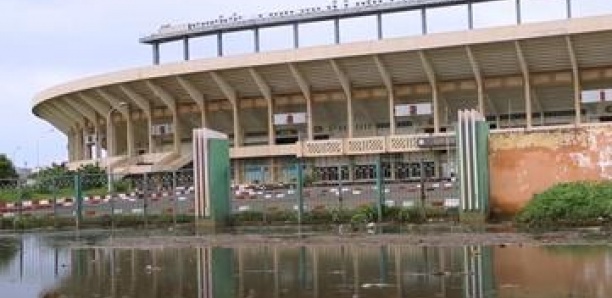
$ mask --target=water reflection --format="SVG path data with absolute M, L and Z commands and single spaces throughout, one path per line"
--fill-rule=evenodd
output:
M 173 297 L 219 298 L 294 297 L 368 298 L 373 297 L 457 297 L 470 298 L 493 297 L 608 297 L 612 287 L 612 251 L 609 246 L 499 247 L 451 247 L 328 245 L 296 247 L 290 245 L 244 246 L 233 248 L 208 247 L 176 248 L 161 247 L 144 250 L 127 248 L 117 249 L 103 248 L 69 249 L 44 240 L 42 236 L 31 235 L 18 238 L 0 239 L 0 285 L 7 297 L 39 297 L 46 293 L 51 297 Z M 17 248 L 6 251 L 4 247 Z

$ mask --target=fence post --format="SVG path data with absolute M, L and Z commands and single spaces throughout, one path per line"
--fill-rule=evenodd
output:
M 56 179 L 58 178 L 52 178 L 52 184 L 51 184 L 53 199 L 53 211 L 54 227 L 58 228 L 58 223 L 57 218 L 58 216 L 57 211 L 58 213 L 57 206 L 57 183 Z
M 376 159 L 376 182 L 377 194 L 378 198 L 377 199 L 377 203 L 378 221 L 381 222 L 383 221 L 383 214 L 384 194 L 384 190 L 382 170 L 381 157 L 379 154 Z
M 77 229 L 80 229 L 80 226 L 83 219 L 82 214 L 82 202 L 83 198 L 82 187 L 82 181 L 81 176 L 78 172 L 74 177 L 75 196 L 76 206 L 76 223 Z
M 303 166 L 302 159 L 298 157 L 297 162 L 297 184 L 298 206 L 298 225 L 301 225 L 303 220 L 304 206 L 303 188 L 304 184 Z
M 148 206 L 147 194 L 149 186 L 148 185 L 148 174 L 146 173 L 144 174 L 143 191 L 143 208 L 144 224 L 145 230 L 148 226 L 148 216 L 147 212 Z
M 109 172 L 107 176 L 108 191 L 110 210 L 111 230 L 114 230 L 115 226 L 115 197 L 114 192 L 115 194 L 114 181 L 114 176 Z
M 173 201 L 172 213 L 173 221 L 173 225 L 176 226 L 177 224 L 177 206 L 178 196 L 177 185 L 178 187 L 177 178 L 177 172 L 173 170 L 172 176 L 173 174 L 172 183 L 172 187 L 173 195 L 172 193 Z

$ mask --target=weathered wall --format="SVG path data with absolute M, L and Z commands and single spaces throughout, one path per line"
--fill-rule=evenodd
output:
M 497 133 L 491 135 L 489 144 L 490 150 L 489 154 L 491 182 L 491 211 L 495 214 L 513 214 L 520 210 L 534 195 L 560 182 L 612 179 L 612 126 L 599 126 L 595 127 L 568 128 L 543 131 L 524 131 Z

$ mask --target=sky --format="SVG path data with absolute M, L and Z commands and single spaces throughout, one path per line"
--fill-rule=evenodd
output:
M 298 1 L 280 0 L 40 0 L 0 0 L 0 108 L 0 154 L 6 154 L 20 167 L 35 167 L 63 161 L 67 158 L 66 139 L 63 134 L 31 113 L 31 103 L 34 96 L 44 89 L 84 77 L 135 67 L 151 65 L 151 48 L 138 43 L 138 39 L 155 31 L 163 24 L 174 24 L 205 21 L 217 18 L 221 15 L 228 16 L 235 12 L 245 16 L 268 12 L 328 5 L 332 1 L 322 0 Z M 483 27 L 511 24 L 514 20 L 513 0 L 504 0 L 489 4 L 481 4 L 475 7 L 476 27 Z M 523 18 L 528 22 L 560 18 L 564 16 L 565 0 L 525 0 Z M 428 17 L 430 32 L 460 30 L 466 26 L 463 7 L 433 10 Z M 419 34 L 419 20 L 413 12 L 385 16 L 384 35 L 394 37 Z M 373 17 L 342 21 L 342 42 L 348 42 L 374 38 L 376 31 Z M 303 26 L 299 42 L 306 47 L 333 42 L 330 23 L 318 23 Z M 292 47 L 291 29 L 287 27 L 261 30 L 262 52 Z M 612 0 L 574 0 L 574 15 L 583 16 L 612 12 Z M 224 39 L 226 52 L 230 55 L 252 52 L 250 32 L 228 34 Z M 192 58 L 212 57 L 216 50 L 214 40 L 205 38 L 192 42 Z M 180 43 L 162 46 L 162 63 L 180 60 L 181 55 Z

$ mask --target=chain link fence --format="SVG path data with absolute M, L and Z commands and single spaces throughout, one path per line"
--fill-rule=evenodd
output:
M 234 181 L 241 181 L 232 185 L 232 211 L 234 218 L 242 221 L 295 223 L 300 222 L 336 222 L 349 221 L 359 212 L 365 213 L 364 221 L 395 220 L 402 216 L 395 213 L 405 210 L 422 212 L 430 218 L 447 215 L 458 207 L 458 190 L 453 171 L 455 159 L 442 162 L 425 155 L 419 155 L 408 158 L 404 155 L 386 155 L 360 159 L 356 158 L 348 162 L 335 158 L 295 159 L 280 165 L 243 165 Z M 148 225 L 155 222 L 177 223 L 190 220 L 194 213 L 193 169 L 179 171 L 134 175 L 82 174 L 39 179 L 35 176 L 28 179 L 0 180 L 0 213 L 5 221 L 39 218 L 56 221 L 72 219 L 82 223 L 93 222 L 112 225 L 120 225 L 125 222 Z

